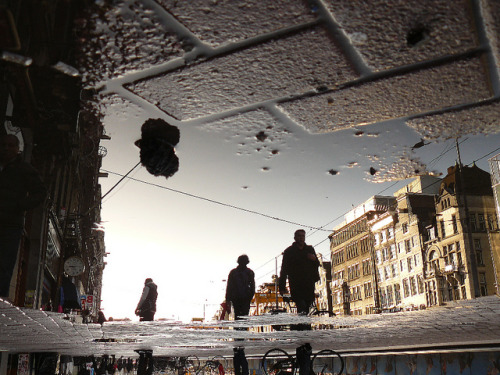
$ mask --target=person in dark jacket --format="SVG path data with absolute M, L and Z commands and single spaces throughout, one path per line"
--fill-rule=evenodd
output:
M 226 295 L 226 303 L 230 312 L 231 307 L 233 307 L 235 315 L 235 319 L 237 319 L 241 316 L 249 315 L 250 305 L 252 299 L 255 293 L 255 273 L 246 265 L 249 263 L 249 259 L 247 255 L 240 255 L 237 260 L 238 266 L 230 271 L 227 282 Z
M 145 285 L 139 302 L 134 313 L 140 317 L 140 321 L 153 321 L 156 310 L 156 302 L 158 294 L 157 291 L 157 286 L 150 277 L 145 280 Z
M 286 280 L 288 279 L 291 297 L 295 303 L 299 314 L 307 314 L 315 298 L 315 283 L 320 279 L 318 268 L 320 264 L 313 247 L 305 243 L 305 231 L 300 229 L 295 232 L 294 236 L 295 242 L 283 252 L 281 271 L 279 279 L 279 292 L 283 295 L 287 293 Z
M 0 135 L 0 247 L 1 251 L 0 272 L 0 297 L 8 297 L 11 281 L 24 228 L 25 212 L 38 206 L 45 200 L 47 191 L 38 173 L 32 165 L 23 161 L 20 152 L 20 141 L 14 134 Z

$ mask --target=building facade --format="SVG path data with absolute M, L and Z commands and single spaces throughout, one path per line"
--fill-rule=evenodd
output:
M 57 311 L 66 310 L 60 295 L 64 281 L 68 279 L 79 295 L 85 296 L 86 307 L 95 314 L 100 307 L 100 297 L 105 254 L 104 237 L 100 224 L 101 190 L 99 183 L 101 161 L 106 152 L 100 144 L 101 140 L 108 139 L 98 118 L 85 98 L 92 99 L 83 88 L 81 79 L 75 66 L 77 52 L 75 22 L 91 1 L 44 1 L 0 1 L 0 21 L 6 33 L 0 38 L 2 53 L 0 64 L 0 134 L 13 134 L 19 139 L 24 160 L 34 166 L 40 173 L 48 191 L 46 203 L 27 213 L 24 232 L 10 289 L 8 299 L 18 306 Z M 69 275 L 65 266 L 69 257 L 80 265 L 79 272 Z
M 466 299 L 495 294 L 497 287 L 497 274 L 494 259 L 498 253 L 499 235 L 497 218 L 491 182 L 490 175 L 474 165 L 470 167 L 456 165 L 448 169 L 448 174 L 443 179 L 436 201 L 436 223 L 429 228 L 429 235 L 425 260 L 427 264 L 426 273 L 428 282 L 435 286 L 429 301 L 430 305 L 461 299 Z
M 346 214 L 344 223 L 336 227 L 330 236 L 330 242 L 332 277 L 331 287 L 332 295 L 332 311 L 338 315 L 358 315 L 369 314 L 380 310 L 380 302 L 378 293 L 374 253 L 373 249 L 374 237 L 370 229 L 369 222 L 390 209 L 395 203 L 395 197 L 379 196 L 374 196 Z

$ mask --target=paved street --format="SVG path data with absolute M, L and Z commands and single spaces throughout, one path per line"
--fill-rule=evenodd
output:
M 74 323 L 66 319 L 64 314 L 17 308 L 0 299 L 0 351 L 19 352 L 37 352 L 44 351 L 75 355 L 102 354 L 113 354 L 119 356 L 136 356 L 135 349 L 152 349 L 155 355 L 197 355 L 201 358 L 216 355 L 231 355 L 233 346 L 244 346 L 248 355 L 264 354 L 268 349 L 279 347 L 291 352 L 302 343 L 309 342 L 315 351 L 323 349 L 333 349 L 343 353 L 388 351 L 399 352 L 452 350 L 459 346 L 463 349 L 478 348 L 500 348 L 500 298 L 493 296 L 461 301 L 444 306 L 421 311 L 339 318 L 316 317 L 310 318 L 284 314 L 252 317 L 239 325 L 254 328 L 248 331 L 234 330 L 235 322 L 223 321 L 209 323 L 204 326 L 165 322 L 107 322 L 103 325 Z M 291 323 L 311 322 L 313 326 L 322 325 L 330 328 L 308 331 L 278 330 L 270 329 L 271 325 L 282 325 L 288 328 Z M 260 327 L 264 332 L 254 332 Z

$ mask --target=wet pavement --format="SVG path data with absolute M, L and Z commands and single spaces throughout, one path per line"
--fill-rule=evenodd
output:
M 230 321 L 216 321 L 203 324 L 185 324 L 173 322 L 107 322 L 102 326 L 98 324 L 84 324 L 73 322 L 64 314 L 18 308 L 0 299 L 0 351 L 17 352 L 55 352 L 77 356 L 105 354 L 135 358 L 137 349 L 151 349 L 155 355 L 174 356 L 196 355 L 202 359 L 216 355 L 231 356 L 233 346 L 244 346 L 247 355 L 261 355 L 271 348 L 281 348 L 291 353 L 303 343 L 310 343 L 314 350 L 332 349 L 344 354 L 363 353 L 396 353 L 489 350 L 500 348 L 500 297 L 492 296 L 460 301 L 425 310 L 387 314 L 345 317 L 304 317 L 286 314 L 256 316 L 240 322 Z M 311 324 L 314 329 L 297 331 L 289 328 L 294 325 Z M 234 328 L 249 328 L 249 330 L 239 330 Z
M 313 134 L 337 133 L 340 143 L 348 142 L 352 147 L 334 158 L 339 161 L 334 172 L 351 167 L 354 160 L 359 167 L 371 166 L 378 172 L 364 177 L 374 182 L 408 178 L 416 174 L 433 173 L 411 148 L 415 141 L 415 134 L 434 142 L 468 135 L 495 134 L 500 130 L 497 120 L 500 112 L 499 50 L 500 10 L 494 0 L 442 1 L 304 1 L 298 0 L 248 1 L 240 5 L 227 1 L 116 0 L 83 23 L 86 27 L 79 64 L 86 84 L 101 91 L 97 110 L 105 112 L 115 107 L 116 113 L 134 105 L 147 110 L 159 110 L 173 124 L 181 127 L 203 125 L 208 131 L 223 131 L 228 137 L 237 137 L 243 130 L 249 134 L 244 152 L 265 151 L 271 157 L 277 157 L 286 135 L 302 128 Z M 390 134 L 401 133 L 398 137 L 386 137 L 372 125 L 392 121 L 387 124 Z M 266 135 L 266 143 L 250 141 L 263 130 Z

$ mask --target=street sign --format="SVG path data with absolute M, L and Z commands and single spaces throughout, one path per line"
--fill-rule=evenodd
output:
M 91 312 L 93 308 L 94 299 L 94 296 L 92 295 L 82 295 L 80 296 L 81 308 L 82 310 L 89 309 Z

